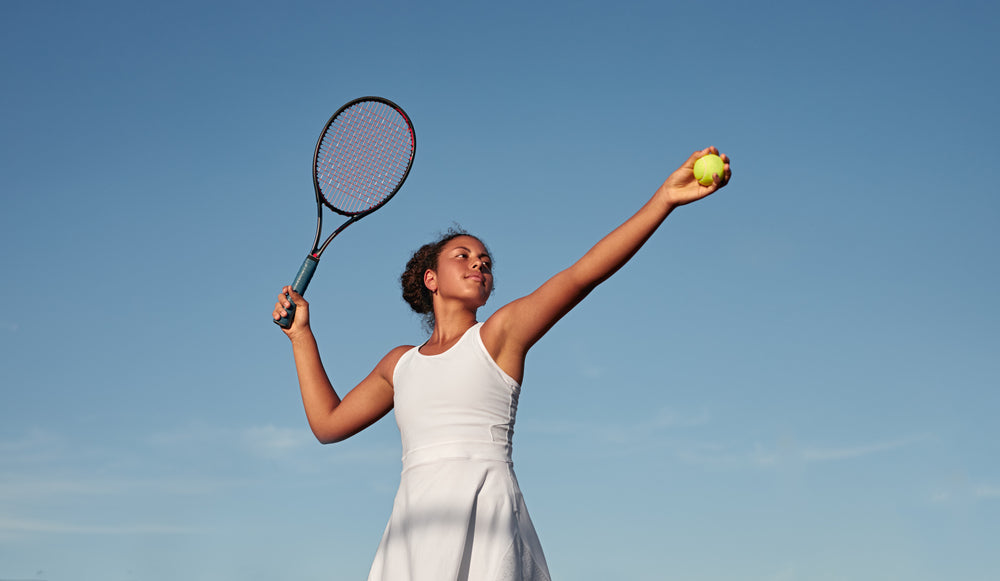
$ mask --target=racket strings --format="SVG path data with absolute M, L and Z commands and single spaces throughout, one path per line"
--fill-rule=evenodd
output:
M 346 214 L 354 214 L 366 211 L 382 203 L 394 192 L 405 177 L 413 152 L 412 130 L 403 115 L 385 103 L 369 101 L 350 107 L 339 115 L 324 134 L 316 161 L 316 177 L 322 194 L 329 205 Z

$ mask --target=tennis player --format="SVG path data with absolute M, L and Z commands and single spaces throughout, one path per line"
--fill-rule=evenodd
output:
M 404 345 L 390 350 L 364 379 L 341 399 L 326 375 L 309 321 L 309 303 L 287 285 L 282 289 L 272 315 L 279 320 L 293 301 L 298 311 L 291 327 L 284 331 L 291 341 L 302 398 L 309 425 L 320 443 L 334 443 L 356 434 L 394 409 L 403 449 L 401 482 L 368 581 L 549 581 L 549 570 L 512 468 L 511 442 L 526 353 L 550 328 L 601 283 L 623 266 L 643 245 L 674 209 L 712 194 L 729 182 L 732 173 L 726 155 L 723 174 L 706 187 L 693 178 L 693 165 L 700 156 L 719 152 L 712 147 L 693 153 L 634 215 L 597 243 L 574 264 L 551 278 L 535 291 L 498 309 L 482 323 L 477 320 L 478 309 L 486 304 L 493 288 L 492 259 L 485 245 L 476 237 L 456 231 L 416 251 L 401 278 L 404 298 L 416 312 L 426 316 L 433 332 L 420 346 Z

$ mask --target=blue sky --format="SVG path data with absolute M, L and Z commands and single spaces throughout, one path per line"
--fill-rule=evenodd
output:
M 455 222 L 482 236 L 496 257 L 497 290 L 487 311 L 531 291 L 633 212 L 690 152 L 713 143 L 733 159 L 734 180 L 721 194 L 676 212 L 631 263 L 552 330 L 529 356 L 515 439 L 515 467 L 555 578 L 565 580 L 988 580 L 1000 569 L 1000 428 L 999 204 L 996 184 L 997 6 L 986 2 L 703 3 L 629 2 L 521 3 L 171 3 L 0 2 L 0 274 L 0 580 L 101 581 L 364 578 L 390 510 L 399 472 L 399 435 L 391 416 L 346 443 L 324 447 L 312 440 L 302 413 L 287 341 L 268 319 L 277 290 L 292 278 L 310 244 L 314 222 L 309 159 L 321 125 L 342 102 L 369 93 L 400 102 L 417 126 L 416 162 L 403 190 L 387 207 L 346 231 L 326 252 L 308 293 L 325 362 L 339 390 L 349 389 L 393 346 L 422 340 L 421 326 L 399 298 L 395 280 L 411 251 Z

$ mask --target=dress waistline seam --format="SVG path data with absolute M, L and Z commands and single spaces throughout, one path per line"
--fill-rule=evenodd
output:
M 512 464 L 510 444 L 490 441 L 459 441 L 432 445 L 408 451 L 402 458 L 403 470 L 428 463 L 440 461 L 488 461 Z

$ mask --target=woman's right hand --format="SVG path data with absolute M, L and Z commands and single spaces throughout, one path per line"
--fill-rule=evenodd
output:
M 291 338 L 303 331 L 309 332 L 309 303 L 304 299 L 302 295 L 295 291 L 294 291 L 290 285 L 283 287 L 275 306 L 272 315 L 275 321 L 287 316 L 288 312 L 286 309 L 291 307 L 294 302 L 295 308 L 295 314 L 291 326 L 287 329 L 282 329 L 287 336 Z

